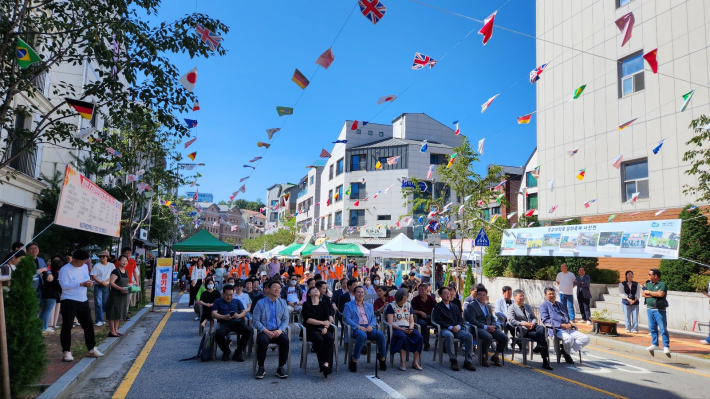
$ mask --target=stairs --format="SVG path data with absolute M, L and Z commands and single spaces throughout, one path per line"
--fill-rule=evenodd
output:
M 607 293 L 601 295 L 603 299 L 595 301 L 594 307 L 590 309 L 592 314 L 596 311 L 601 311 L 605 309 L 612 313 L 608 317 L 614 318 L 618 321 L 623 323 L 624 317 L 622 305 L 622 298 L 618 291 L 618 285 L 607 285 Z

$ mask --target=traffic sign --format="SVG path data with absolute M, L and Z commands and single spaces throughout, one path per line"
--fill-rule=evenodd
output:
M 426 183 L 421 181 L 419 182 L 418 183 L 418 188 L 419 188 L 421 192 L 426 192 L 428 188 L 428 187 Z
M 437 233 L 440 231 L 441 227 L 440 223 L 438 221 L 434 220 L 430 220 L 427 226 L 427 230 L 428 229 L 430 233 Z
M 437 233 L 438 234 L 428 234 L 427 239 L 428 247 L 431 248 L 441 248 L 441 235 Z
M 474 245 L 477 246 L 482 247 L 486 247 L 490 246 L 490 242 L 484 230 L 484 228 L 481 228 L 476 237 L 474 241 Z

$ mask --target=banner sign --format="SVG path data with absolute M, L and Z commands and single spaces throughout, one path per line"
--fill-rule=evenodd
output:
M 60 225 L 80 230 L 116 237 L 120 237 L 120 224 L 122 209 L 122 204 L 71 166 L 67 165 L 56 213 L 54 223 Z
M 577 257 L 594 257 L 678 259 L 678 253 L 682 220 L 656 220 L 632 222 L 567 225 L 504 230 L 500 254 L 506 256 L 554 256 Z
M 164 306 L 169 307 L 171 306 L 172 286 L 173 275 L 172 266 L 172 258 L 157 258 L 156 273 L 154 281 L 154 306 Z
M 360 229 L 360 237 L 365 238 L 383 238 L 387 236 L 387 229 L 382 225 L 377 226 L 373 225 L 374 226 L 362 227 Z

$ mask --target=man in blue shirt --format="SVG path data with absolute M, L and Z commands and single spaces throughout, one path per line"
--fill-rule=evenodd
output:
M 238 334 L 238 341 L 237 348 L 232 359 L 239 362 L 244 362 L 243 352 L 248 342 L 252 335 L 252 330 L 245 324 L 245 318 L 248 312 L 239 300 L 234 299 L 234 287 L 230 284 L 226 284 L 223 288 L 222 297 L 215 300 L 212 306 L 212 317 L 218 321 L 219 326 L 214 339 L 222 351 L 222 360 L 227 361 L 230 355 L 229 342 L 226 337 L 230 332 L 234 332 Z
M 279 347 L 279 366 L 276 372 L 277 377 L 282 378 L 288 378 L 285 368 L 287 362 L 290 342 L 286 332 L 288 327 L 289 311 L 286 301 L 280 298 L 281 288 L 281 284 L 275 279 L 264 282 L 264 292 L 266 296 L 257 302 L 254 308 L 253 319 L 253 325 L 258 333 L 256 340 L 257 347 L 256 352 L 258 366 L 258 370 L 255 378 L 260 379 L 264 378 L 265 374 L 264 362 L 269 344 L 277 344 Z

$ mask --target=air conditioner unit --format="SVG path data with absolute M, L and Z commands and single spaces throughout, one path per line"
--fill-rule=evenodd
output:
M 139 238 L 142 240 L 147 240 L 148 238 L 148 231 L 144 229 L 140 229 L 139 232 Z

